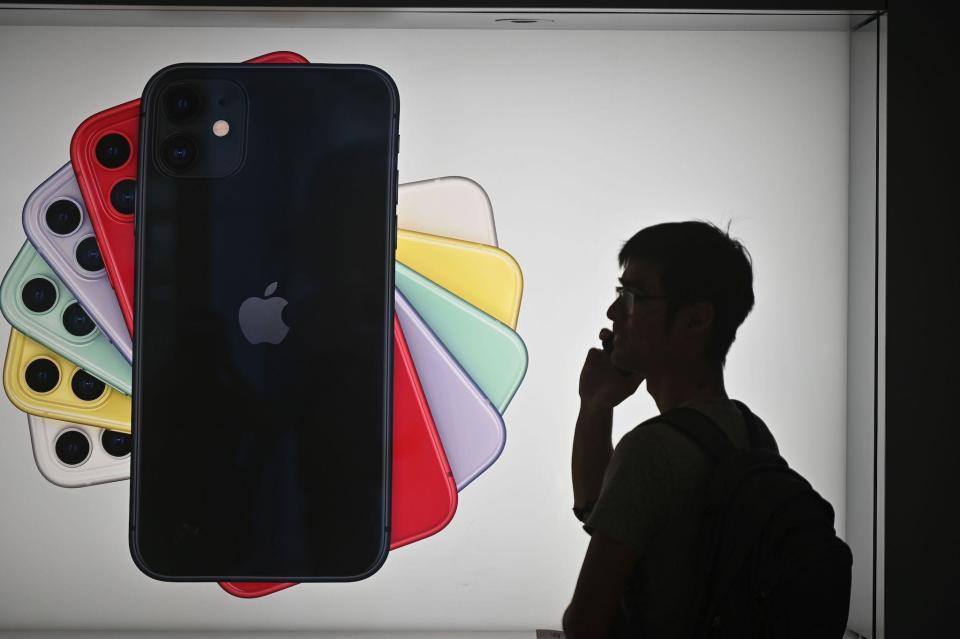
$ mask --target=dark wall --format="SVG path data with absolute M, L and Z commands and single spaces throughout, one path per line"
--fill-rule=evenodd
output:
M 960 178 L 958 171 L 957 123 L 960 113 L 955 95 L 958 77 L 956 19 L 911 0 L 890 0 L 888 37 L 887 290 L 885 626 L 887 638 L 957 636 L 957 607 L 960 602 L 960 492 L 960 418 L 953 404 L 960 393 L 960 318 L 957 300 L 960 295 Z
M 318 2 L 311 0 L 205 0 L 199 3 L 194 0 L 74 0 L 55 4 L 156 5 L 184 5 L 201 4 L 205 6 L 259 6 L 324 7 L 360 6 L 371 7 L 395 7 L 500 8 L 514 6 L 526 8 L 573 8 L 588 7 L 592 9 L 612 8 L 635 9 L 657 9 L 746 10 L 787 10 L 810 11 L 833 10 L 883 10 L 886 6 L 886 0 L 702 0 L 698 2 L 686 2 L 682 0 L 664 0 L 646 3 L 611 0 L 601 0 L 595 3 L 588 0 L 529 0 L 519 3 L 473 2 L 433 0 L 422 0 L 418 2 L 392 2 L 388 0 L 356 2 Z

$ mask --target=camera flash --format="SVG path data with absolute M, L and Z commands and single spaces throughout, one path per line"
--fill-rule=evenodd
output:
M 222 137 L 226 136 L 229 132 L 230 127 L 228 122 L 221 119 L 213 123 L 212 130 L 213 134 L 218 137 Z

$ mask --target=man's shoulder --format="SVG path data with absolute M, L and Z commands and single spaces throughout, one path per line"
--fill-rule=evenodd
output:
M 670 432 L 676 430 L 670 423 L 661 419 L 657 416 L 636 426 L 625 433 L 620 441 L 629 443 L 638 442 L 645 442 L 662 441 L 663 436 L 669 436 Z
M 669 423 L 654 418 L 628 431 L 617 444 L 611 464 L 612 474 L 620 476 L 621 481 L 626 481 L 648 506 L 651 500 L 688 500 L 691 492 L 698 489 L 698 481 L 709 471 L 710 461 L 698 445 Z
M 617 449 L 632 457 L 641 456 L 650 456 L 670 458 L 677 455 L 687 456 L 693 451 L 697 451 L 697 446 L 676 428 L 668 422 L 654 418 L 633 428 L 624 435 L 617 445 Z
M 626 450 L 658 448 L 667 452 L 689 457 L 692 451 L 700 452 L 699 446 L 672 424 L 662 419 L 662 415 L 658 415 L 637 426 L 624 435 L 618 447 L 622 444 Z M 685 405 L 701 413 L 712 421 L 727 435 L 737 448 L 747 448 L 750 444 L 750 437 L 745 414 L 733 401 L 708 400 L 704 401 L 690 402 Z M 761 441 L 769 441 L 776 451 L 777 445 L 771 432 L 762 419 L 754 415 L 760 433 Z

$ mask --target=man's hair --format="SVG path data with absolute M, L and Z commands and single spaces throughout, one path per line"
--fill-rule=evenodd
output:
M 740 326 L 754 306 L 752 259 L 744 246 L 712 223 L 697 220 L 692 221 L 664 223 L 644 228 L 627 241 L 621 249 L 618 258 L 621 269 L 630 260 L 645 262 L 658 271 L 663 295 L 690 298 L 689 300 L 667 299 L 666 330 L 670 330 L 680 306 L 700 301 L 710 302 L 715 308 L 713 328 L 706 347 L 705 356 L 709 364 L 724 368 L 726 356 Z

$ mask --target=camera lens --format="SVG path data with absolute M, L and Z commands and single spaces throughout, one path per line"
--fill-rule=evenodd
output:
M 78 263 L 83 269 L 91 272 L 95 272 L 104 268 L 104 266 L 98 245 L 94 236 L 90 236 L 81 241 L 78 245 L 75 254 Z
M 59 434 L 55 443 L 55 452 L 59 460 L 64 464 L 70 466 L 76 466 L 81 464 L 87 460 L 91 449 L 90 442 L 85 434 L 77 430 L 66 430 Z
M 59 382 L 59 370 L 55 363 L 49 359 L 45 358 L 40 358 L 30 363 L 25 370 L 25 380 L 29 388 L 38 393 L 45 393 L 54 389 Z
M 130 453 L 132 446 L 132 437 L 127 434 L 115 431 L 105 429 L 101 436 L 101 444 L 108 454 L 115 457 L 122 457 Z
M 51 204 L 46 213 L 46 223 L 53 233 L 60 235 L 67 235 L 73 232 L 80 226 L 82 214 L 79 207 L 74 203 L 68 200 L 58 200 Z
M 65 329 L 72 335 L 78 337 L 82 337 L 88 335 L 94 331 L 96 327 L 95 323 L 78 303 L 74 302 L 67 307 L 63 314 L 62 320 Z
M 199 97 L 195 91 L 189 87 L 185 86 L 178 86 L 170 89 L 167 93 L 165 99 L 165 108 L 168 116 L 172 120 L 180 122 L 186 121 L 192 117 L 198 112 L 200 103 Z
M 130 156 L 131 151 L 129 142 L 120 134 L 112 133 L 105 136 L 97 143 L 95 151 L 98 160 L 105 168 L 117 168 L 126 163 Z
M 196 159 L 197 153 L 197 148 L 193 140 L 183 135 L 173 135 L 164 142 L 162 149 L 162 156 L 167 165 L 171 168 L 176 169 L 182 169 L 187 167 Z
M 35 278 L 28 281 L 22 290 L 21 296 L 24 304 L 30 311 L 37 313 L 42 313 L 51 309 L 57 301 L 57 291 L 53 283 L 44 278 Z
M 134 212 L 135 194 L 135 180 L 129 179 L 117 183 L 110 192 L 110 199 L 113 206 L 118 212 L 125 214 L 131 214 Z
M 83 401 L 92 401 L 97 399 L 104 393 L 106 386 L 102 381 L 82 370 L 77 370 L 74 374 L 71 381 L 71 387 L 75 395 Z

